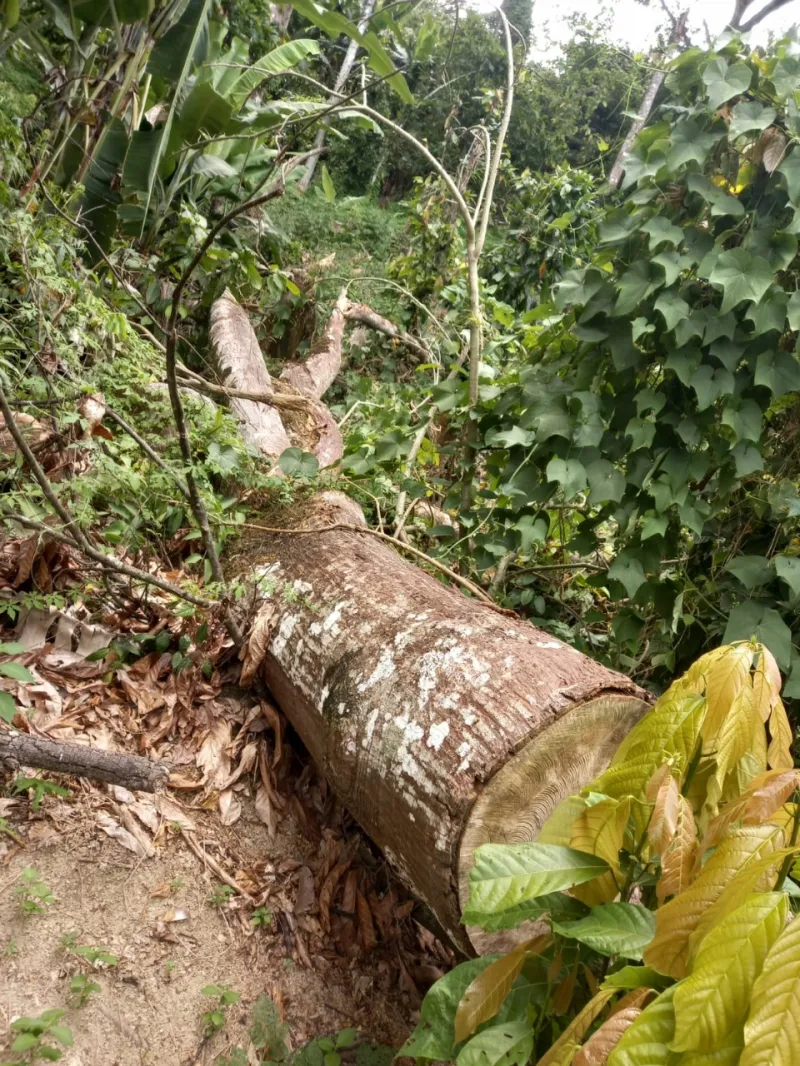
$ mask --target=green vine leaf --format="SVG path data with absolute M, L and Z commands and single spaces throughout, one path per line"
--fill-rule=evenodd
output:
M 705 162 L 717 138 L 713 133 L 702 131 L 695 120 L 689 118 L 675 125 L 670 136 L 671 148 L 667 156 L 667 161 L 670 168 L 676 171 L 687 163 L 694 162 L 702 166 Z
M 706 87 L 709 105 L 710 109 L 715 110 L 735 96 L 743 94 L 749 89 L 752 79 L 752 70 L 745 62 L 736 62 L 729 65 L 723 57 L 717 57 L 709 62 L 704 69 L 702 77 Z
M 745 300 L 758 303 L 762 298 L 773 281 L 773 272 L 768 262 L 760 256 L 753 257 L 742 247 L 721 253 L 709 276 L 709 281 L 723 289 L 724 295 L 721 310 L 723 314 Z
M 756 368 L 754 376 L 754 383 L 768 388 L 774 400 L 786 394 L 800 390 L 800 363 L 793 353 L 782 351 L 764 351 L 757 357 Z
M 570 499 L 586 489 L 588 482 L 586 470 L 579 460 L 554 457 L 546 466 L 546 476 L 548 481 L 558 483 L 562 489 L 565 499 Z
M 608 571 L 608 577 L 620 582 L 624 587 L 629 598 L 634 598 L 639 589 L 647 580 L 641 561 L 629 552 L 622 552 L 614 561 Z
M 729 135 L 730 139 L 736 139 L 746 133 L 753 131 L 762 131 L 772 124 L 776 117 L 777 113 L 773 107 L 763 105 L 757 101 L 746 101 L 736 105 L 732 113 L 729 129 Z
M 738 441 L 745 440 L 756 442 L 760 441 L 763 420 L 763 414 L 760 407 L 752 400 L 745 400 L 740 402 L 738 406 L 728 405 L 723 409 L 722 422 L 732 429 Z

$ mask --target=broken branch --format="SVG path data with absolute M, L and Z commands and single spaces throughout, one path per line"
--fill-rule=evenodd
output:
M 117 784 L 134 791 L 156 792 L 166 786 L 169 774 L 167 765 L 144 757 L 100 750 L 76 743 L 61 742 L 24 734 L 0 733 L 0 765 L 16 771 L 21 767 L 32 767 Z

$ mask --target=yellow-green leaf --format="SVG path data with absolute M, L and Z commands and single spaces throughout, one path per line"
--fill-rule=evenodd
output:
M 324 196 L 329 202 L 335 200 L 336 196 L 335 187 L 327 167 L 324 163 L 321 167 L 322 184 Z
M 454 1025 L 456 1043 L 460 1043 L 470 1037 L 481 1024 L 497 1014 L 529 955 L 541 952 L 551 940 L 550 934 L 544 934 L 527 941 L 515 950 L 498 959 L 481 972 L 472 982 L 464 993 L 456 1012 Z
M 572 835 L 572 831 L 575 821 L 586 805 L 585 799 L 578 795 L 571 795 L 558 804 L 539 831 L 536 837 L 536 843 L 568 846 Z
M 600 1014 L 610 999 L 616 994 L 616 989 L 601 989 L 574 1018 L 547 1052 L 539 1060 L 536 1066 L 560 1066 L 563 1061 L 562 1053 L 569 1045 L 581 1040 L 590 1027 Z
M 792 730 L 782 702 L 779 698 L 774 705 L 769 720 L 770 742 L 767 755 L 768 765 L 772 768 L 793 768 L 791 749 L 793 738 Z
M 656 911 L 656 936 L 644 953 L 644 963 L 667 975 L 679 979 L 687 975 L 690 951 L 689 941 L 707 911 L 718 899 L 729 882 L 747 863 L 779 848 L 783 842 L 783 828 L 773 825 L 740 828 L 730 831 L 707 861 L 695 882 Z
M 680 1056 L 669 1049 L 674 1034 L 675 1020 L 673 1000 L 675 993 L 675 986 L 671 986 L 643 1011 L 624 1033 L 609 1058 L 607 1066 L 678 1066 Z
M 767 956 L 762 971 L 753 988 L 749 1015 L 745 1027 L 745 1047 L 740 1060 L 740 1066 L 794 1066 L 800 1047 L 800 922 L 796 918 L 783 930 Z
M 705 672 L 706 688 L 706 696 L 708 708 L 702 730 L 703 739 L 711 742 L 715 740 L 737 696 L 745 686 L 752 688 L 750 681 L 750 670 L 754 656 L 754 648 L 748 643 L 724 646 L 720 656 L 711 663 Z
M 727 1036 L 721 1046 L 711 1051 L 694 1050 L 683 1053 L 679 1060 L 678 1066 L 739 1066 L 740 1058 L 744 1044 L 743 1031 L 739 1028 Z
M 744 684 L 734 696 L 727 714 L 723 718 L 713 744 L 717 780 L 721 787 L 728 773 L 752 746 L 755 729 L 761 725 L 756 706 L 754 693 L 750 684 Z
M 706 1050 L 718 1046 L 732 1029 L 745 1018 L 752 988 L 764 964 L 764 960 L 785 925 L 788 912 L 788 899 L 783 893 L 771 892 L 754 897 L 734 911 L 713 928 L 703 941 L 693 964 L 691 976 L 677 986 L 674 1001 L 676 1024 L 672 1048 L 677 1051 Z
M 744 865 L 725 887 L 715 902 L 709 906 L 700 918 L 695 931 L 690 938 L 690 955 L 695 952 L 710 932 L 730 914 L 747 901 L 754 892 L 768 892 L 774 887 L 776 876 L 784 860 L 799 851 L 800 847 L 790 848 L 780 848 L 771 851 L 765 846 L 765 854 L 755 857 Z M 785 839 L 783 831 L 779 830 L 775 837 L 776 841 Z
M 580 852 L 601 858 L 609 865 L 609 871 L 589 882 L 577 886 L 570 891 L 574 896 L 590 906 L 612 901 L 619 892 L 621 879 L 619 853 L 623 845 L 630 812 L 630 799 L 607 799 L 583 810 L 574 824 L 570 846 Z
M 767 721 L 775 704 L 779 698 L 781 687 L 781 674 L 774 657 L 769 650 L 761 646 L 759 658 L 754 669 L 752 682 L 757 709 L 762 722 Z
M 700 695 L 684 694 L 670 697 L 671 688 L 633 729 L 616 753 L 610 770 L 601 776 L 590 786 L 592 790 L 608 794 L 602 783 L 614 769 L 628 763 L 644 766 L 649 758 L 652 772 L 669 757 L 677 774 L 688 765 L 694 752 L 706 711 L 706 702 Z M 649 773 L 640 792 L 635 794 L 644 796 L 644 787 L 649 779 Z

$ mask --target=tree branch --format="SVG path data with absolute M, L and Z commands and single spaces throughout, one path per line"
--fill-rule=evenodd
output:
M 69 545 L 96 562 L 103 568 L 126 576 L 145 584 L 151 585 L 197 606 L 209 609 L 219 607 L 219 601 L 205 599 L 188 592 L 156 576 L 124 563 L 114 557 L 105 554 L 90 545 L 81 545 L 72 537 L 62 533 L 43 522 L 7 511 L 0 511 L 0 519 L 18 524 L 23 527 L 43 532 L 60 542 Z
M 751 30 L 769 15 L 787 5 L 791 0 L 772 0 L 763 9 L 752 16 L 741 26 L 737 25 L 733 28 L 739 28 L 741 32 L 745 33 Z M 742 15 L 745 13 L 750 4 L 746 2 Z
M 67 508 L 62 503 L 54 491 L 48 478 L 18 427 L 4 390 L 0 383 L 0 407 L 6 426 L 48 502 L 69 531 L 79 547 L 84 551 L 91 547 L 91 543 L 77 524 Z
M 351 303 L 346 307 L 344 314 L 346 319 L 359 322 L 405 345 L 418 355 L 427 360 L 431 359 L 431 354 L 426 345 L 363 303 Z
M 16 770 L 22 767 L 32 767 L 121 785 L 131 790 L 154 792 L 166 787 L 169 775 L 168 766 L 145 757 L 95 749 L 82 744 L 56 741 L 38 736 L 12 733 L 0 733 L 0 765 Z

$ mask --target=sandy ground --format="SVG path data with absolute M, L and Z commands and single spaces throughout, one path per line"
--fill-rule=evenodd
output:
M 254 1001 L 266 994 L 272 998 L 288 1026 L 288 1049 L 296 1049 L 315 1037 L 353 1026 L 367 1041 L 399 1047 L 416 1019 L 417 997 L 399 988 L 386 951 L 349 959 L 312 941 L 304 964 L 284 923 L 275 921 L 270 929 L 254 931 L 236 899 L 220 906 L 208 900 L 221 883 L 189 849 L 178 831 L 167 833 L 153 858 L 138 858 L 98 830 L 95 816 L 103 798 L 96 788 L 73 783 L 71 798 L 47 797 L 40 812 L 32 813 L 27 798 L 4 810 L 11 825 L 25 843 L 24 848 L 0 834 L 0 1060 L 15 1058 L 6 1053 L 15 1034 L 8 1029 L 13 1018 L 63 1006 L 75 1042 L 61 1060 L 65 1066 L 183 1066 L 212 1063 L 236 1044 L 248 1048 L 247 1020 Z M 246 797 L 241 819 L 227 829 L 209 814 L 207 848 L 221 837 L 242 867 L 272 880 L 278 897 L 295 897 L 297 863 L 312 862 L 320 846 L 302 836 L 291 816 L 284 817 L 273 842 Z M 78 945 L 102 946 L 120 959 L 117 967 L 91 972 L 101 989 L 80 1009 L 70 1000 L 69 978 L 90 968 L 63 946 L 64 936 L 74 932 Z M 224 1029 L 208 1042 L 203 1039 L 201 1015 L 210 1008 L 202 987 L 223 982 L 241 994 L 241 1002 L 230 1008 Z M 24 867 L 33 865 L 57 898 L 44 915 L 23 915 L 16 889 Z M 175 922 L 176 910 L 189 916 Z

